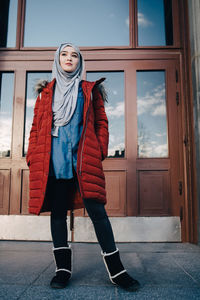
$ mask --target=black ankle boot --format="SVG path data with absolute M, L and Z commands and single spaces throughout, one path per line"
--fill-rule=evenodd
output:
M 100 252 L 102 253 L 104 262 L 109 275 L 109 277 L 112 283 L 117 285 L 120 287 L 129 291 L 135 291 L 139 289 L 140 285 L 138 281 L 134 279 L 128 274 L 124 268 L 120 259 L 119 250 L 118 248 L 117 250 L 111 253 L 106 253 Z
M 61 247 L 57 248 L 53 248 L 54 255 L 56 266 L 56 276 L 53 277 L 50 283 L 50 286 L 53 288 L 64 288 L 66 287 L 68 282 L 71 277 L 72 269 L 72 251 L 70 247 Z

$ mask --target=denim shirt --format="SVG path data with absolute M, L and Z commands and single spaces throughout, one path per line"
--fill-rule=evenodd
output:
M 49 172 L 49 176 L 54 176 L 58 179 L 68 179 L 73 178 L 74 174 L 73 173 L 73 167 L 76 171 L 77 161 L 77 157 L 78 147 L 82 132 L 83 126 L 83 115 L 84 99 L 82 86 L 80 81 L 78 92 L 78 96 L 76 108 L 72 117 L 69 123 L 64 126 L 59 127 L 58 133 L 58 137 L 52 136 L 51 151 L 50 167 Z

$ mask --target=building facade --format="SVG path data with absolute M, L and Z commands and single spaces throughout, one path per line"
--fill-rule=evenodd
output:
M 110 138 L 108 156 L 103 163 L 105 174 L 108 203 L 106 207 L 112 223 L 117 241 L 185 241 L 197 243 L 200 239 L 199 234 L 199 194 L 200 179 L 199 134 L 199 48 L 199 1 L 173 0 L 117 0 L 101 1 L 101 7 L 98 0 L 89 1 L 13 0 L 2 0 L 0 14 L 1 33 L 0 44 L 0 158 L 0 239 L 39 240 L 50 240 L 49 213 L 34 216 L 28 215 L 28 198 L 29 172 L 25 160 L 35 100 L 34 86 L 39 79 L 51 80 L 51 71 L 55 49 L 63 42 L 72 42 L 79 46 L 85 59 L 85 68 L 84 79 L 93 81 L 101 77 L 106 77 L 105 85 L 108 95 L 106 110 L 109 121 Z M 75 226 L 71 236 L 72 241 L 96 241 L 92 226 L 85 209 L 75 211 Z

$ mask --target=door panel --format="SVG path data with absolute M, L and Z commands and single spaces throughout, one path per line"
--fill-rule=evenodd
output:
M 139 211 L 138 211 L 139 215 L 148 216 L 154 216 L 169 215 L 169 208 L 170 186 L 170 175 L 168 170 L 164 171 L 160 170 L 160 171 L 154 170 L 156 171 L 150 170 L 152 171 L 138 171 L 138 190 L 139 192 L 138 197 L 139 207 L 138 205 Z
M 0 214 L 8 214 L 9 206 L 10 188 L 10 170 L 0 170 Z

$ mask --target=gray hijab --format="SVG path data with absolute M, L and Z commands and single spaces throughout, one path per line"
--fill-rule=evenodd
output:
M 56 50 L 54 60 L 52 72 L 52 78 L 56 78 L 56 81 L 52 106 L 53 116 L 53 121 L 52 136 L 58 136 L 58 131 L 60 126 L 66 125 L 70 120 L 75 110 L 77 102 L 78 91 L 79 83 L 82 77 L 84 65 L 84 61 L 78 47 L 70 43 L 65 43 L 60 45 L 60 47 Z M 73 47 L 78 54 L 79 58 L 79 62 L 77 67 L 74 72 L 67 72 L 62 69 L 60 65 L 59 59 L 61 51 L 67 46 Z

